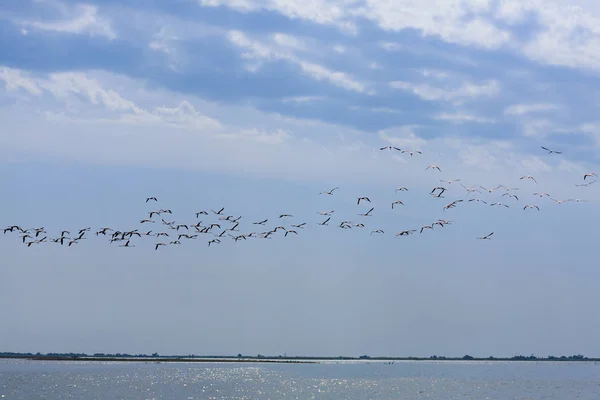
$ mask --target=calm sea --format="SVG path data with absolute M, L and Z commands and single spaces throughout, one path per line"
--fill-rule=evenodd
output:
M 377 362 L 350 362 L 314 364 L 178 363 L 152 363 L 46 362 L 15 360 L 0 360 L 0 396 L 1 400 L 24 399 L 28 400 L 45 399 L 317 399 L 474 399 L 531 400 L 535 399 L 600 400 L 600 364 L 590 363 L 508 362 L 395 362 L 391 365 Z

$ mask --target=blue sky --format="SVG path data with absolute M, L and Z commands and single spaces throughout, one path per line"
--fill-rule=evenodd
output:
M 281 212 L 295 215 L 286 224 L 307 222 L 300 234 L 206 246 L 211 235 L 153 251 L 156 238 L 137 239 L 135 248 L 125 249 L 93 236 L 69 248 L 47 243 L 25 247 L 16 234 L 1 235 L 0 304 L 3 351 L 330 355 L 428 355 L 600 354 L 597 281 L 600 277 L 594 255 L 600 186 L 579 187 L 585 174 L 599 169 L 600 122 L 597 117 L 599 74 L 600 6 L 590 1 L 422 1 L 334 0 L 307 3 L 289 0 L 101 1 L 9 0 L 0 7 L 0 170 L 4 196 L 0 224 L 45 227 L 52 238 L 65 229 L 147 229 L 138 223 L 154 208 L 172 208 L 171 221 L 193 224 L 197 210 L 225 207 L 225 215 L 241 216 L 241 234 L 258 229 L 251 223 L 269 217 L 268 229 L 278 225 Z M 519 200 L 501 196 L 504 190 L 469 195 L 459 184 L 516 187 Z M 417 229 L 443 217 L 454 224 L 399 239 L 394 234 L 405 229 Z M 441 180 L 462 179 L 447 185 L 443 200 L 427 195 Z M 373 217 L 360 217 L 369 207 L 355 204 L 360 195 L 372 199 Z M 423 153 L 412 156 L 378 149 L 389 145 Z M 489 203 L 463 201 L 454 209 L 442 210 L 450 201 L 478 197 Z M 335 209 L 330 226 L 318 226 L 322 212 Z M 342 219 L 365 224 L 365 228 L 339 229 Z M 583 199 L 559 204 L 532 194 L 547 191 L 554 200 Z M 211 214 L 201 219 L 204 225 L 219 219 Z M 540 146 L 560 150 L 563 154 L 547 154 Z M 158 196 L 158 204 L 145 204 L 147 196 Z M 510 208 L 488 206 L 494 201 L 504 201 Z M 318 193 L 339 186 L 333 197 Z M 524 204 L 537 204 L 541 210 L 523 210 Z M 475 239 L 493 231 L 492 241 Z M 518 178 L 532 174 L 538 183 Z M 424 169 L 438 164 L 442 172 Z M 406 203 L 391 210 L 394 200 Z M 402 185 L 410 191 L 394 193 Z

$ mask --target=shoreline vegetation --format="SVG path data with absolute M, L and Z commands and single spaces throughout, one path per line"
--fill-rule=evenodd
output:
M 357 357 L 342 356 L 332 357 L 290 356 L 285 355 L 271 356 L 245 356 L 241 354 L 234 356 L 160 355 L 156 353 L 150 355 L 142 354 L 135 355 L 118 353 L 114 354 L 97 353 L 90 355 L 82 353 L 28 353 L 0 352 L 0 359 L 22 359 L 42 361 L 78 361 L 143 362 L 155 363 L 170 362 L 207 362 L 256 363 L 313 363 L 337 361 L 369 361 L 380 362 L 407 361 L 527 361 L 571 361 L 599 362 L 600 358 L 589 358 L 582 355 L 537 357 L 533 355 L 529 356 L 495 357 L 475 357 L 468 355 L 461 357 L 445 357 L 441 356 L 419 357 L 372 357 L 365 355 Z

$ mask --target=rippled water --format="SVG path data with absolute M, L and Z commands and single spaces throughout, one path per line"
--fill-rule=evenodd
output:
M 592 363 L 548 362 L 396 362 L 392 365 L 378 362 L 349 362 L 314 364 L 182 363 L 150 363 L 48 362 L 17 360 L 0 360 L 0 399 L 7 399 L 187 399 L 430 399 L 493 399 L 531 400 L 567 399 L 600 400 L 600 365 Z

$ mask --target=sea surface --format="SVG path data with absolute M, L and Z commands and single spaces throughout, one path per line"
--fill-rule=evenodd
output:
M 207 363 L 81 362 L 66 362 L 11 360 L 0 360 L 0 400 L 23 399 L 27 400 L 48 399 L 274 399 L 440 399 L 565 400 L 600 400 L 600 365 L 592 362 L 496 362 L 411 361 L 389 363 L 377 362 L 331 362 L 315 364 Z

